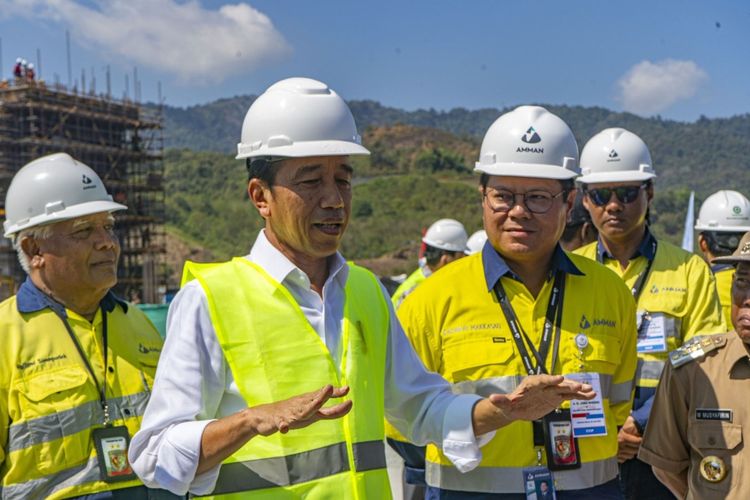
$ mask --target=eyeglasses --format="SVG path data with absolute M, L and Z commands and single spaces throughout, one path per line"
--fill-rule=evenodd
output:
M 488 188 L 483 192 L 490 208 L 495 212 L 508 212 L 519 203 L 516 202 L 517 196 L 521 197 L 521 205 L 530 212 L 536 214 L 542 214 L 548 212 L 553 205 L 554 199 L 566 193 L 565 189 L 555 194 L 542 190 L 533 190 L 522 193 L 518 193 L 503 189 Z
M 603 188 L 587 189 L 585 192 L 589 199 L 597 206 L 603 206 L 609 203 L 613 194 L 615 195 L 618 201 L 624 204 L 628 204 L 632 203 L 637 199 L 640 192 L 646 184 L 645 183 L 637 186 L 623 186 L 612 188 Z

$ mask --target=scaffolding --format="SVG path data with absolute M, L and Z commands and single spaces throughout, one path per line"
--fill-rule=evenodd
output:
M 105 95 L 84 94 L 60 85 L 48 87 L 42 82 L 17 82 L 0 86 L 0 204 L 4 204 L 7 188 L 14 174 L 25 164 L 41 156 L 64 151 L 95 170 L 116 202 L 126 204 L 129 210 L 116 214 L 116 230 L 122 247 L 116 291 L 127 299 L 149 303 L 158 303 L 166 281 L 165 264 L 163 157 L 162 112 L 160 106 L 146 107 L 126 99 L 118 100 Z M 10 277 L 16 285 L 25 278 L 8 240 L 3 239 L 0 249 L 0 282 L 7 284 Z

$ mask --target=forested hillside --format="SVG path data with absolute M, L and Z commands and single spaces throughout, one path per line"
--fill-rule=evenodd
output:
M 363 136 L 363 143 L 373 152 L 369 158 L 357 158 L 352 221 L 342 248 L 348 258 L 373 258 L 389 253 L 408 257 L 402 267 L 391 265 L 393 271 L 404 270 L 412 265 L 411 257 L 417 246 L 420 230 L 437 218 L 449 216 L 462 220 L 470 232 L 480 227 L 479 200 L 476 188 L 477 178 L 472 172 L 484 131 L 502 111 L 497 109 L 436 111 L 432 110 L 405 111 L 386 107 L 372 101 L 354 101 L 350 104 Z M 245 112 L 254 97 L 242 96 L 184 109 L 166 107 L 165 131 L 169 148 L 166 157 L 168 224 L 222 258 L 247 252 L 262 222 L 247 201 L 245 192 L 246 176 L 243 162 L 232 159 Z M 726 119 L 700 119 L 692 124 L 611 112 L 602 108 L 548 106 L 571 125 L 581 145 L 596 132 L 606 127 L 622 126 L 640 135 L 649 144 L 658 176 L 656 197 L 652 212 L 652 225 L 656 233 L 675 242 L 680 241 L 689 191 L 695 189 L 698 203 L 710 193 L 725 187 L 750 193 L 750 114 Z

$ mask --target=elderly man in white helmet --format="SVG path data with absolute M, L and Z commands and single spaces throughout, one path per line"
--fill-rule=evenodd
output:
M 695 229 L 698 233 L 698 245 L 706 261 L 710 263 L 719 257 L 725 257 L 731 255 L 736 249 L 745 232 L 750 231 L 750 201 L 741 193 L 731 190 L 720 190 L 706 198 L 701 207 L 695 225 Z M 725 262 L 716 262 L 711 265 L 711 269 L 714 275 L 719 299 L 727 326 L 732 325 L 731 316 L 732 303 L 731 290 L 735 267 Z
M 648 211 L 655 192 L 653 182 L 656 175 L 647 145 L 635 134 L 622 128 L 612 128 L 601 131 L 588 141 L 581 155 L 582 176 L 577 179 L 584 194 L 583 202 L 599 232 L 599 240 L 577 250 L 580 254 L 603 264 L 620 276 L 631 291 L 637 305 L 637 334 L 638 368 L 636 375 L 636 391 L 632 413 L 620 430 L 618 459 L 621 463 L 621 478 L 624 495 L 629 499 L 666 499 L 672 496 L 654 476 L 650 467 L 636 458 L 649 415 L 660 376 L 669 353 L 696 335 L 703 333 L 720 333 L 726 330 L 716 291 L 715 281 L 707 265 L 699 257 L 665 241 L 656 239 L 648 227 Z
M 429 276 L 446 265 L 464 256 L 468 239 L 465 228 L 459 221 L 452 219 L 440 219 L 430 226 L 423 237 L 425 265 L 420 267 L 411 274 L 407 278 L 397 289 L 391 299 L 396 309 L 407 295 Z
M 383 423 L 385 416 L 414 442 L 438 442 L 459 466 L 471 469 L 479 455 L 477 437 L 518 418 L 530 418 L 570 397 L 591 398 L 591 388 L 559 377 L 532 377 L 511 394 L 482 398 L 472 395 L 455 396 L 442 378 L 425 371 L 409 347 L 382 286 L 370 272 L 346 262 L 337 250 L 350 216 L 352 168 L 348 156 L 365 154 L 352 115 L 342 98 L 320 81 L 293 77 L 274 84 L 251 105 L 244 122 L 238 158 L 246 160 L 249 172 L 248 195 L 265 222 L 249 254 L 220 265 L 186 265 L 184 286 L 171 306 L 163 363 L 171 368 L 159 372 L 141 431 L 134 438 L 130 454 L 134 467 L 147 484 L 157 484 L 180 494 L 265 498 L 389 498 L 390 492 L 385 468 Z
M 566 253 L 559 244 L 575 195 L 578 149 L 572 131 L 560 118 L 539 106 L 522 106 L 499 117 L 485 134 L 476 168 L 480 175 L 484 228 L 489 238 L 480 252 L 452 264 L 423 283 L 405 299 L 398 311 L 402 325 L 426 367 L 439 372 L 452 384 L 454 394 L 475 393 L 483 395 L 513 391 L 524 376 L 537 373 L 558 374 L 593 385 L 598 395 L 593 401 L 567 403 L 540 413 L 537 422 L 516 422 L 497 431 L 495 438 L 482 448 L 482 460 L 478 467 L 463 475 L 454 469 L 441 449 L 428 444 L 426 455 L 427 498 L 454 499 L 527 499 L 542 495 L 542 483 L 554 488 L 558 499 L 592 499 L 621 498 L 617 478 L 617 426 L 624 422 L 631 406 L 633 377 L 636 367 L 634 302 L 616 275 L 587 259 Z
M 158 498 L 135 475 L 127 460 L 127 447 L 131 436 L 137 431 L 149 397 L 162 344 L 160 336 L 144 314 L 112 293 L 111 288 L 117 283 L 117 265 L 120 252 L 112 213 L 127 208 L 112 201 L 96 172 L 62 152 L 37 159 L 17 172 L 7 190 L 5 236 L 12 239 L 20 262 L 28 277 L 15 295 L 0 304 L 0 329 L 3 339 L 0 354 L 0 492 L 3 499 L 59 498 L 134 499 Z M 162 490 L 163 498 L 174 496 Z

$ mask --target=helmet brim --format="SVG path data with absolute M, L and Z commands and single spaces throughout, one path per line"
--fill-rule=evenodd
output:
M 66 208 L 60 211 L 49 214 L 42 214 L 31 218 L 25 221 L 21 224 L 8 224 L 8 220 L 4 224 L 4 237 L 9 238 L 23 230 L 38 226 L 47 225 L 84 216 L 104 212 L 112 212 L 116 211 L 127 210 L 127 206 L 111 201 L 105 201 L 101 200 L 82 203 Z
M 309 141 L 274 147 L 269 147 L 264 145 L 252 151 L 250 147 L 238 143 L 238 155 L 234 158 L 241 159 L 265 156 L 292 157 L 337 156 L 360 155 L 370 155 L 370 151 L 359 144 L 353 142 L 333 140 L 327 141 Z
M 620 172 L 605 172 L 585 174 L 577 178 L 575 182 L 582 184 L 609 183 L 624 182 L 643 182 L 655 178 L 657 174 L 632 171 L 624 171 Z
M 558 165 L 537 164 L 529 163 L 504 163 L 484 164 L 478 161 L 475 165 L 474 171 L 496 176 L 537 178 L 559 180 L 566 180 L 575 179 L 579 174 L 575 171 L 567 169 Z

